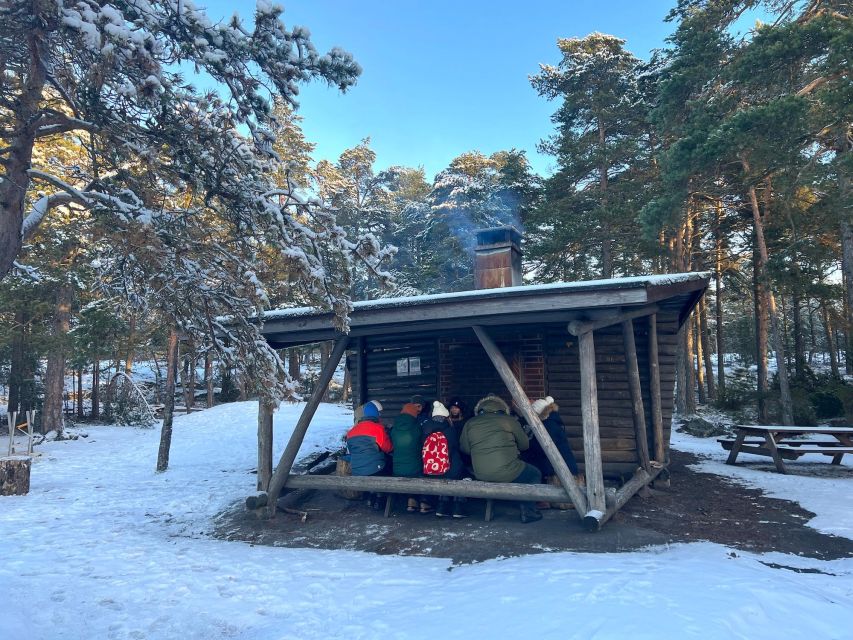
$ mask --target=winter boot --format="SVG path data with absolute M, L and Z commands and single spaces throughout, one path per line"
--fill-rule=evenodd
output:
M 544 517 L 538 510 L 528 505 L 524 504 L 525 505 L 521 505 L 521 522 L 525 524 L 535 522 L 540 520 Z
M 449 500 L 440 499 L 436 511 L 436 517 L 446 517 L 451 515 L 451 509 Z
M 417 499 L 410 497 L 407 501 L 407 512 L 412 513 L 416 512 L 419 507 Z
M 467 517 L 467 512 L 465 507 L 465 503 L 461 501 L 454 501 L 453 506 L 453 510 L 452 517 L 456 519 L 461 519 Z

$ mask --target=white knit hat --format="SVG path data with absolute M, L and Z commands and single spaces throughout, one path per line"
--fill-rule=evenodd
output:
M 433 417 L 438 416 L 449 417 L 449 412 L 447 408 L 439 401 L 433 401 L 432 414 Z
M 532 407 L 535 413 L 538 415 L 547 407 L 554 403 L 554 398 L 550 396 L 546 396 L 548 397 L 537 399 L 532 403 Z

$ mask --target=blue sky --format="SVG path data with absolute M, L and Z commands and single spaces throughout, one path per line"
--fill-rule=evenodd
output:
M 512 147 L 526 150 L 535 171 L 548 175 L 554 161 L 536 152 L 536 142 L 552 133 L 550 117 L 557 105 L 537 96 L 527 77 L 538 72 L 540 63 L 558 62 L 557 38 L 582 37 L 596 30 L 625 38 L 628 50 L 645 60 L 652 49 L 660 47 L 675 25 L 662 21 L 676 0 L 564 0 L 494 1 L 478 0 L 396 0 L 279 0 L 285 8 L 284 20 L 288 28 L 296 24 L 307 27 L 321 53 L 336 45 L 351 52 L 364 70 L 358 84 L 345 94 L 317 83 L 302 88 L 300 113 L 307 138 L 317 144 L 315 159 L 335 160 L 342 151 L 369 136 L 377 157 L 377 169 L 393 165 L 424 166 L 429 180 L 462 152 L 477 150 L 487 154 Z M 235 11 L 250 19 L 254 2 L 227 3 L 222 0 L 208 0 L 208 12 L 212 19 L 228 17 Z

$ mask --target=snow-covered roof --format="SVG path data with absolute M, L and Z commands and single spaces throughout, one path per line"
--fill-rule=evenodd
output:
M 583 315 L 587 311 L 662 303 L 667 300 L 678 305 L 681 320 L 707 285 L 710 274 L 706 272 L 695 272 L 537 285 L 531 285 L 395 298 L 355 302 L 350 317 L 350 336 L 371 335 L 469 327 L 475 324 L 491 324 L 538 323 L 564 321 L 568 319 L 567 312 Z M 334 329 L 332 312 L 310 307 L 273 310 L 265 313 L 263 333 L 271 343 L 282 346 L 332 339 L 340 334 Z
M 684 273 L 640 276 L 572 282 L 559 282 L 537 285 L 530 285 L 465 291 L 394 298 L 381 298 L 374 300 L 360 301 L 353 303 L 353 312 L 381 309 L 397 308 L 445 303 L 451 301 L 464 301 L 544 294 L 565 293 L 611 289 L 625 289 L 655 287 L 707 280 L 710 276 L 710 272 L 691 272 Z M 300 307 L 271 310 L 264 313 L 265 321 L 280 319 L 329 314 L 327 310 L 310 307 Z

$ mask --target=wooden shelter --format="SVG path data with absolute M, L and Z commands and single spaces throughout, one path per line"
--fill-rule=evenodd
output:
M 272 505 L 283 488 L 349 489 L 403 493 L 572 502 L 590 529 L 596 529 L 640 489 L 665 470 L 668 458 L 678 332 L 709 283 L 707 273 L 687 273 L 532 286 L 499 286 L 515 282 L 517 239 L 510 231 L 489 230 L 479 238 L 486 257 L 478 261 L 477 281 L 499 288 L 354 303 L 348 336 L 334 331 L 331 314 L 309 309 L 280 310 L 266 314 L 263 332 L 272 347 L 281 348 L 331 339 L 336 344 L 274 473 L 272 465 L 272 408 L 261 405 L 259 416 L 259 490 L 266 491 Z M 429 398 L 462 397 L 470 406 L 489 392 L 502 396 L 530 424 L 564 487 L 384 477 L 295 476 L 290 473 L 296 454 L 326 386 L 344 354 L 353 382 L 354 404 L 377 398 L 383 403 L 383 415 L 393 417 L 415 392 Z M 586 478 L 586 487 L 578 487 L 528 400 L 553 395 L 567 428 L 570 443 Z M 616 492 L 605 491 L 605 478 L 620 486 Z

